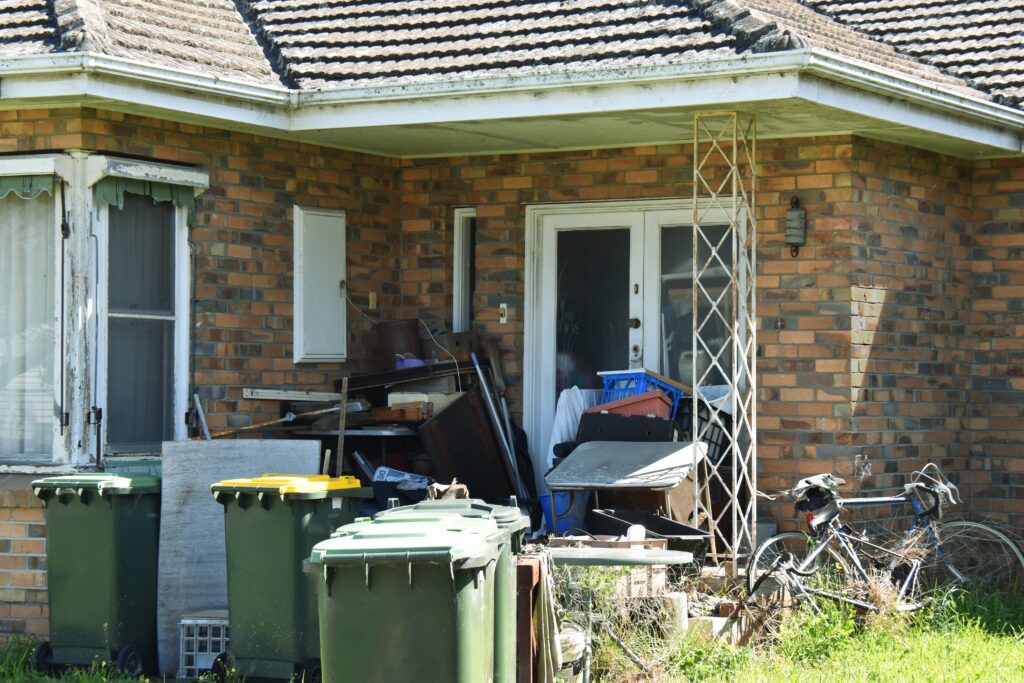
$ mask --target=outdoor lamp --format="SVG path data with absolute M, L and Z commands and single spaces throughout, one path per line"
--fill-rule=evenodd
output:
M 798 254 L 800 246 L 804 245 L 806 241 L 807 218 L 805 209 L 800 207 L 799 199 L 795 196 L 790 199 L 790 207 L 786 213 L 786 226 L 785 241 L 790 247 L 791 256 L 795 258 Z

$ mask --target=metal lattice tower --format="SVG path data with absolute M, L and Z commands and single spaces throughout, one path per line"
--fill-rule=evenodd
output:
M 695 354 L 706 354 L 706 363 L 692 363 L 692 435 L 696 441 L 725 443 L 718 457 L 711 457 L 699 468 L 695 480 L 694 520 L 712 532 L 711 559 L 719 563 L 731 561 L 734 576 L 752 548 L 756 521 L 756 379 L 755 234 L 756 126 L 755 117 L 729 111 L 697 113 L 694 118 L 693 235 L 693 349 Z M 718 388 L 713 396 L 710 387 Z

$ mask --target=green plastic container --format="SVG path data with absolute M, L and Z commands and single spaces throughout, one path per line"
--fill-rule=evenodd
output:
M 373 494 L 352 477 L 330 478 L 325 476 L 267 474 L 262 477 L 221 481 L 211 486 L 214 498 L 224 506 L 228 596 L 231 634 L 231 651 L 222 655 L 242 678 L 318 680 L 320 664 L 315 587 L 302 571 L 302 564 L 317 543 L 329 537 L 332 529 L 352 521 L 358 501 Z
M 402 521 L 394 517 L 339 530 L 333 537 L 315 546 L 306 569 L 317 576 L 323 681 L 330 683 L 421 683 L 426 680 L 453 683 L 486 683 L 493 680 L 494 568 L 502 549 L 505 533 L 490 519 L 469 519 L 450 514 L 438 514 Z
M 46 506 L 47 536 L 47 571 L 50 625 L 50 640 L 39 644 L 34 655 L 36 667 L 44 670 L 56 665 L 89 665 L 104 661 L 130 675 L 157 670 L 156 633 L 157 578 L 160 499 L 160 478 L 143 474 L 81 474 L 41 479 L 33 482 L 33 491 Z
M 457 499 L 453 500 L 428 500 L 410 506 L 398 507 L 379 513 L 375 518 L 380 519 L 389 517 L 406 518 L 419 514 L 444 513 L 456 514 L 465 518 L 492 519 L 505 534 L 502 550 L 498 558 L 495 569 L 494 683 L 513 683 L 516 679 L 516 661 L 517 589 L 515 556 L 521 551 L 525 534 L 529 527 L 529 521 L 516 506 L 493 505 L 477 499 Z

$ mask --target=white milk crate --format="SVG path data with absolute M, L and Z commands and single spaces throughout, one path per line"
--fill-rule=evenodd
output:
M 229 627 L 228 612 L 224 610 L 209 610 L 185 614 L 180 622 L 180 655 L 178 673 L 178 679 L 195 679 L 202 673 L 211 669 L 216 658 L 220 654 L 227 651 L 229 646 Z

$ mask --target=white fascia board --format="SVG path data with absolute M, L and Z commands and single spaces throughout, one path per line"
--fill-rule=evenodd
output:
M 0 58 L 0 77 L 81 72 L 95 74 L 102 74 L 161 86 L 178 88 L 210 94 L 217 94 L 237 100 L 248 100 L 265 104 L 286 105 L 293 100 L 294 92 L 284 87 L 252 83 L 176 69 L 143 64 L 136 61 L 90 52 L 63 53 L 9 56 Z
M 945 110 L 926 107 L 918 103 L 868 91 L 807 75 L 801 77 L 801 84 L 797 96 L 810 102 L 846 111 L 855 112 L 897 126 L 904 126 L 941 135 L 964 140 L 1013 153 L 1021 151 L 1021 135 L 1011 128 L 969 120 Z
M 292 114 L 292 130 L 297 132 L 335 128 L 430 124 L 515 118 L 579 115 L 687 107 L 717 108 L 730 104 L 782 99 L 795 96 L 798 84 L 797 74 L 793 72 L 703 79 L 692 81 L 671 80 L 593 85 L 536 90 L 514 90 L 481 94 L 461 94 L 442 97 L 419 97 L 406 100 L 366 100 L 333 106 L 305 103 Z

